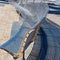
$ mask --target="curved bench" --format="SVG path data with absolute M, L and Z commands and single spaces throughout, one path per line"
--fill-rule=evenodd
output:
M 24 49 L 26 42 L 28 39 L 29 35 L 33 32 L 34 32 L 31 38 L 30 38 L 33 42 L 35 38 L 35 37 L 37 34 L 37 32 L 41 23 L 42 19 L 45 18 L 45 17 L 48 12 L 48 5 L 44 3 L 40 3 L 39 5 L 33 4 L 32 5 L 30 4 L 23 6 L 21 6 L 16 3 L 13 4 L 12 2 L 12 4 L 17 10 L 21 15 L 23 17 L 24 21 L 21 22 L 23 22 L 22 26 L 19 27 L 21 27 L 17 33 L 6 42 L 0 46 L 0 49 L 2 49 L 6 51 L 12 55 L 14 59 L 15 59 L 19 58 L 23 56 Z
M 48 3 L 49 7 L 49 14 L 60 14 L 60 5 L 57 5 L 53 3 Z
M 60 5 L 58 6 L 48 6 L 53 9 L 60 10 Z

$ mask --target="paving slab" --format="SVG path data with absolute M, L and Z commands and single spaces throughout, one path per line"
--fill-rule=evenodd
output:
M 48 14 L 47 17 L 49 20 L 60 26 L 60 15 L 52 14 Z

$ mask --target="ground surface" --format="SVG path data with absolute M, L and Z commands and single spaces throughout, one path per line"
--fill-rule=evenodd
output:
M 10 39 L 11 35 L 12 35 L 11 32 L 12 31 L 12 27 L 15 22 L 19 22 L 19 15 L 17 14 L 16 9 L 11 5 L 10 4 L 7 4 L 3 6 L 0 6 L 0 45 L 9 39 Z M 16 29 L 14 29 L 15 32 L 17 30 L 17 28 Z M 15 25 L 16 26 L 17 24 Z M 20 28 L 18 27 L 18 28 Z

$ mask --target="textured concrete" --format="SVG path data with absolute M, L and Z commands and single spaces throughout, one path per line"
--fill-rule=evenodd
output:
M 5 6 L 1 6 L 1 3 L 0 5 L 0 46 L 2 44 L 9 39 L 10 39 L 10 37 L 14 35 L 19 28 L 20 27 L 15 26 L 18 24 L 15 24 L 14 32 L 11 34 L 11 30 L 12 30 L 13 23 L 18 22 L 19 22 L 19 16 L 16 11 L 16 10 L 13 6 L 9 4 L 5 4 Z M 20 26 L 20 25 L 19 24 L 19 26 Z M 16 29 L 16 27 L 17 27 L 17 28 Z
M 60 15 L 52 14 L 48 14 L 47 17 L 49 20 L 60 26 Z

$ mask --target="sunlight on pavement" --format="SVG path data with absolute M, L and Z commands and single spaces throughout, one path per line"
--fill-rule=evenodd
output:
M 50 14 L 48 14 L 47 17 L 49 20 L 60 26 L 60 15 Z

